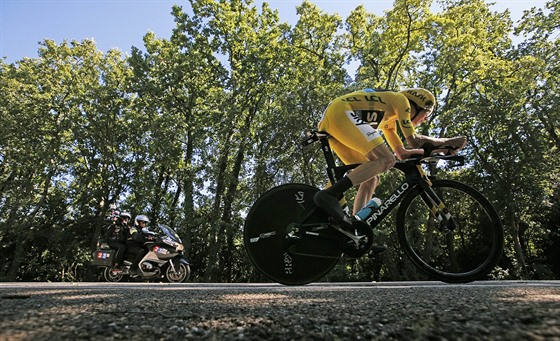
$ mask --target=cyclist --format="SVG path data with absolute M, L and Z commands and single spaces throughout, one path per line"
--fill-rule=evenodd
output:
M 431 143 L 436 146 L 446 145 L 461 149 L 466 145 L 466 137 L 462 136 L 451 138 L 436 138 L 418 134 L 414 129 L 427 119 L 435 108 L 435 96 L 429 91 L 422 88 L 410 88 L 399 92 L 384 90 L 365 89 L 347 94 L 334 99 L 328 106 L 318 126 L 319 130 L 329 133 L 332 137 L 330 141 L 331 148 L 344 164 L 363 163 L 330 187 L 317 193 L 314 198 L 315 203 L 345 227 L 351 227 L 355 220 L 344 213 L 339 204 L 344 192 L 354 186 L 359 186 L 354 201 L 353 214 L 357 213 L 373 196 L 379 181 L 379 174 L 391 169 L 396 161 L 395 157 L 401 160 L 409 158 L 415 154 L 423 154 L 424 150 L 420 147 L 425 143 Z M 397 124 L 408 144 L 412 149 L 405 148 L 397 133 Z M 385 144 L 379 129 L 383 132 L 385 139 L 393 151 L 394 155 Z

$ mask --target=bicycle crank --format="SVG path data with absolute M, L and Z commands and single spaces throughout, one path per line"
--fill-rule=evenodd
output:
M 342 250 L 347 256 L 354 258 L 358 258 L 366 254 L 373 245 L 373 231 L 371 227 L 366 223 L 362 221 L 353 221 L 352 227 L 354 231 L 349 231 L 341 228 L 337 226 L 335 228 L 340 232 L 350 239 L 343 245 Z

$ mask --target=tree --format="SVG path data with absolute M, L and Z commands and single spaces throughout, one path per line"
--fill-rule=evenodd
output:
M 241 238 L 244 218 L 253 202 L 270 187 L 287 182 L 304 182 L 321 188 L 326 185 L 322 153 L 317 147 L 302 151 L 299 142 L 304 130 L 315 127 L 328 103 L 341 93 L 367 87 L 380 88 L 425 87 L 435 92 L 439 106 L 420 133 L 443 136 L 466 134 L 470 140 L 465 152 L 469 160 L 465 168 L 443 171 L 480 189 L 496 206 L 507 230 L 506 256 L 500 264 L 502 278 L 553 278 L 559 269 L 555 249 L 558 245 L 558 180 L 559 120 L 558 4 L 552 0 L 545 8 L 528 11 L 515 31 L 508 12 L 494 13 L 483 0 L 441 0 L 435 14 L 430 0 L 395 0 L 393 9 L 380 16 L 367 12 L 365 6 L 356 7 L 345 21 L 338 15 L 325 13 L 308 0 L 297 6 L 298 21 L 293 27 L 280 21 L 277 13 L 265 3 L 258 9 L 251 0 L 190 0 L 190 12 L 176 6 L 171 9 L 176 25 L 169 39 L 160 39 L 150 32 L 145 35 L 143 49 L 133 48 L 129 58 L 117 51 L 99 52 L 92 41 L 54 43 L 48 39 L 40 44 L 39 57 L 8 64 L 0 60 L 0 255 L 2 279 L 84 279 L 78 270 L 85 267 L 109 204 L 118 203 L 121 209 L 148 214 L 154 223 L 161 222 L 176 226 L 186 242 L 194 277 L 209 281 L 262 280 L 246 259 Z M 386 229 L 377 230 L 377 239 L 393 247 L 382 263 L 365 259 L 343 262 L 331 278 L 417 279 L 416 269 L 403 261 L 393 234 L 394 223 L 389 216 Z M 391 171 L 384 175 L 377 194 L 383 197 L 400 176 Z M 344 66 L 354 59 L 360 64 L 354 81 L 348 76 Z M 525 39 L 515 46 L 511 39 L 512 31 Z
M 360 61 L 360 65 L 356 79 L 360 86 L 375 87 L 387 89 L 393 89 L 405 82 L 405 70 L 415 68 L 412 58 L 414 54 L 422 51 L 425 47 L 422 43 L 426 41 L 429 30 L 428 22 L 431 0 L 395 0 L 394 8 L 386 12 L 385 16 L 379 17 L 366 11 L 363 5 L 356 8 L 346 20 L 348 33 L 347 38 L 347 44 L 352 56 Z
M 205 158 L 212 161 L 213 167 L 205 173 L 207 180 L 212 183 L 211 190 L 214 196 L 211 203 L 208 259 L 206 269 L 206 279 L 218 279 L 222 274 L 218 273 L 220 269 L 231 269 L 229 262 L 240 232 L 236 206 L 236 200 L 247 149 L 250 142 L 249 135 L 257 118 L 263 111 L 269 98 L 269 90 L 279 76 L 279 60 L 275 58 L 278 43 L 282 36 L 282 26 L 277 26 L 279 16 L 264 4 L 259 15 L 251 1 L 191 1 L 195 16 L 208 20 L 205 30 L 210 36 L 220 54 L 228 74 L 224 92 L 214 110 L 216 140 L 208 148 Z M 225 274 L 225 278 L 231 278 L 231 274 Z
M 560 117 L 559 82 L 560 61 L 557 51 L 560 46 L 559 33 L 560 4 L 552 1 L 546 4 L 544 9 L 532 9 L 526 12 L 520 24 L 516 29 L 516 33 L 527 37 L 512 54 L 514 59 L 531 61 L 521 65 L 525 71 L 522 75 L 527 81 L 527 86 L 524 90 L 523 105 L 520 111 L 525 119 L 517 130 L 522 133 L 516 139 L 521 154 L 525 156 L 524 165 L 517 179 L 527 190 L 522 191 L 514 201 L 518 204 L 515 216 L 516 222 L 523 227 L 522 243 L 524 254 L 531 260 L 530 269 L 540 278 L 556 278 L 558 271 L 558 261 L 553 250 L 558 247 L 558 233 L 560 228 L 557 216 L 559 180 L 560 173 L 556 163 L 559 157 L 560 139 Z M 547 256 L 550 261 L 548 267 L 543 265 Z M 524 199 L 532 205 L 522 205 Z M 556 270 L 556 275 L 550 274 L 551 269 Z
M 179 232 L 186 235 L 187 250 L 191 250 L 192 234 L 203 233 L 200 227 L 203 223 L 196 210 L 206 186 L 201 175 L 208 171 L 204 153 L 216 127 L 212 121 L 213 111 L 222 104 L 216 101 L 223 92 L 226 72 L 214 55 L 216 45 L 205 32 L 206 28 L 200 16 L 189 17 L 180 7 L 174 6 L 173 13 L 177 25 L 170 39 L 158 39 L 150 32 L 144 37 L 145 53 L 135 47 L 129 61 L 134 75 L 129 91 L 135 95 L 135 117 L 130 117 L 134 125 L 131 132 L 135 135 L 134 150 L 131 162 L 134 177 L 133 195 L 127 199 L 126 205 L 148 211 L 154 222 L 161 221 L 179 227 Z M 198 244 L 196 248 L 204 251 L 205 246 Z
M 85 151 L 80 146 L 88 145 L 86 115 L 96 115 L 88 110 L 92 101 L 99 100 L 92 95 L 101 95 L 97 90 L 99 85 L 101 56 L 92 41 L 65 43 L 57 46 L 53 41 L 47 40 L 42 43 L 38 59 L 23 59 L 17 66 L 11 65 L 3 75 L 7 82 L 2 82 L 3 106 L 2 125 L 6 130 L 2 143 L 3 160 L 2 171 L 2 230 L 7 238 L 7 248 L 13 256 L 6 272 L 6 279 L 18 279 L 20 266 L 38 256 L 30 251 L 35 247 L 35 238 L 45 232 L 40 226 L 47 219 L 54 219 L 58 223 L 44 228 L 62 228 L 68 226 L 66 212 L 58 210 L 58 216 L 52 216 L 53 209 L 60 206 L 65 199 L 66 188 L 72 188 L 71 169 L 77 169 L 89 160 L 80 158 L 76 151 Z M 98 207 L 96 215 L 100 216 L 102 207 Z M 78 197 L 84 197 L 83 193 L 73 192 Z M 75 203 L 68 200 L 68 206 L 74 207 Z M 98 205 L 104 201 L 99 197 Z M 111 188 L 116 189 L 113 182 Z

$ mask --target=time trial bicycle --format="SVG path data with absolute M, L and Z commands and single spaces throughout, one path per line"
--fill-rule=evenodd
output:
M 500 260 L 504 244 L 503 228 L 498 215 L 491 204 L 480 192 L 459 181 L 438 179 L 423 168 L 435 168 L 442 160 L 464 166 L 464 155 L 431 155 L 429 148 L 425 148 L 427 154 L 396 162 L 394 168 L 404 173 L 405 179 L 380 206 L 361 221 L 355 223 L 353 231 L 348 231 L 314 204 L 313 197 L 319 189 L 305 184 L 293 183 L 281 185 L 270 189 L 257 199 L 249 211 L 244 228 L 244 242 L 247 253 L 253 265 L 272 281 L 287 285 L 302 285 L 319 280 L 333 268 L 344 254 L 349 257 L 360 257 L 366 254 L 373 244 L 373 229 L 397 206 L 396 228 L 399 244 L 413 264 L 430 278 L 450 283 L 464 283 L 482 278 L 490 272 Z M 308 131 L 302 145 L 307 146 L 319 140 L 326 161 L 328 178 L 334 183 L 359 164 L 337 166 L 329 142 L 329 134 L 317 131 Z

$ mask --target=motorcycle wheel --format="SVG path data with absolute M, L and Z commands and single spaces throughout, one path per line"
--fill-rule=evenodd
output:
M 113 273 L 112 268 L 108 268 L 108 267 L 104 269 L 103 274 L 105 281 L 110 282 L 119 282 L 121 281 L 123 277 L 123 273 L 121 272 L 117 273 Z
M 180 263 L 179 265 L 178 272 L 174 271 L 172 267 L 168 265 L 165 274 L 166 279 L 171 283 L 180 283 L 185 282 L 189 279 L 190 275 L 190 267 L 188 264 Z

